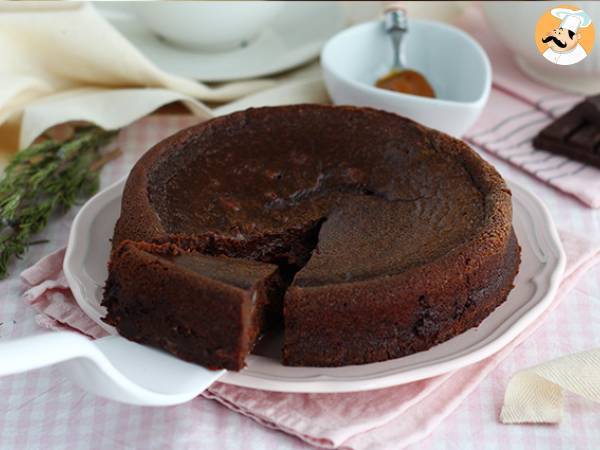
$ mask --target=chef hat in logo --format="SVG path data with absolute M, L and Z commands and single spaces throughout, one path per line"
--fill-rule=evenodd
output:
M 561 20 L 560 28 L 566 29 L 576 33 L 579 28 L 583 28 L 588 27 L 591 23 L 591 19 L 588 14 L 581 10 L 574 11 L 566 8 L 555 8 L 551 10 L 551 14 Z

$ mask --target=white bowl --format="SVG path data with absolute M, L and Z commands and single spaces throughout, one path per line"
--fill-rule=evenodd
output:
M 204 1 L 200 2 L 182 1 L 151 1 L 149 2 L 129 2 L 129 7 L 148 28 L 168 41 L 180 46 L 194 50 L 221 51 L 234 48 L 255 38 L 262 30 L 282 9 L 284 2 L 280 1 Z
M 594 25 L 600 24 L 600 2 L 580 2 L 576 3 L 568 1 L 538 1 L 532 2 L 508 1 L 506 2 L 481 2 L 487 20 L 491 27 L 490 31 L 500 38 L 513 54 L 517 63 L 524 72 L 536 80 L 563 90 L 567 90 L 588 95 L 597 93 L 600 89 L 600 50 L 596 48 L 582 61 L 569 66 L 552 64 L 539 53 L 534 41 L 536 25 L 540 17 L 549 9 L 564 5 L 571 6 L 580 5 L 590 16 Z
M 391 43 L 380 21 L 364 23 L 342 31 L 327 42 L 321 54 L 321 63 L 328 92 L 335 103 L 367 106 L 400 114 L 428 126 L 458 137 L 462 136 L 479 116 L 488 98 L 491 86 L 491 67 L 486 54 L 479 44 L 463 31 L 445 24 L 421 20 L 411 20 L 405 43 L 407 66 L 424 74 L 434 88 L 437 98 L 420 97 L 376 88 L 374 84 L 378 77 L 388 72 L 392 59 Z

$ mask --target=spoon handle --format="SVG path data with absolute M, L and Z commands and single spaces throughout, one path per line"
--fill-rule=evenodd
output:
M 408 27 L 406 11 L 402 8 L 394 4 L 392 4 L 385 9 L 384 18 L 384 24 L 386 32 L 390 35 L 393 49 L 393 68 L 397 70 L 405 69 L 406 65 L 402 44 L 405 33 L 408 31 Z

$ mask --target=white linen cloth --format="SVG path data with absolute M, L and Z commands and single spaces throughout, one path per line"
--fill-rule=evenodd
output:
M 71 120 L 83 120 L 111 129 L 121 128 L 166 104 L 181 100 L 194 114 L 206 118 L 211 110 L 200 102 L 228 102 L 273 86 L 282 79 L 254 79 L 212 86 L 165 72 L 150 61 L 111 25 L 87 2 L 46 2 L 0 2 L 0 107 L 0 128 L 10 122 L 20 124 L 18 147 L 25 147 L 49 127 Z
M 500 417 L 503 423 L 558 423 L 562 417 L 563 389 L 593 401 L 600 402 L 600 349 L 593 349 L 588 351 L 572 354 L 517 372 L 511 379 L 506 390 L 504 402 Z

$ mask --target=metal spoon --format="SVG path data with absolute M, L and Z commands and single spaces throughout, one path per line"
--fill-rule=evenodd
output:
M 384 23 L 385 31 L 390 35 L 393 49 L 393 58 L 392 71 L 400 72 L 406 68 L 405 57 L 402 45 L 403 39 L 408 29 L 408 24 L 406 10 L 399 8 L 395 9 L 387 10 L 384 16 Z
M 393 53 L 393 60 L 392 67 L 389 73 L 377 80 L 376 86 L 385 89 L 415 95 L 430 97 L 436 97 L 433 89 L 425 77 L 418 72 L 406 68 L 405 54 L 403 44 L 405 35 L 408 31 L 408 23 L 406 11 L 401 8 L 394 7 L 385 11 L 384 18 L 384 27 L 386 32 L 391 38 Z

